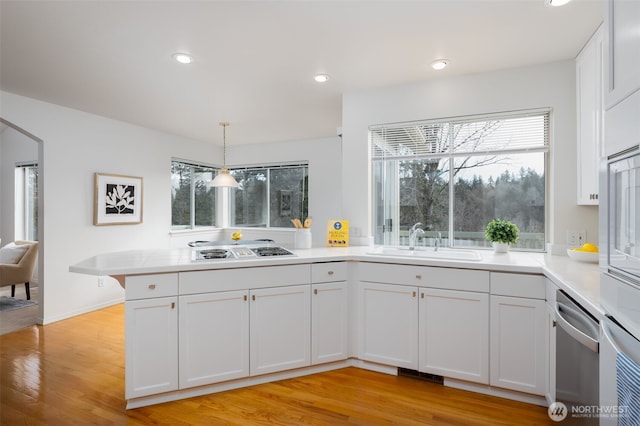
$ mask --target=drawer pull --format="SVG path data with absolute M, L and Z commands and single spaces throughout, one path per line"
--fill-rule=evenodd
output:
M 334 271 L 328 271 L 328 275 L 330 275 L 330 276 L 334 274 Z
M 248 300 L 248 296 L 246 295 L 245 294 L 243 298 L 245 302 L 246 301 Z
M 416 279 L 420 280 L 423 278 L 421 277 L 423 276 L 419 275 L 414 276 L 416 277 Z
M 412 293 L 412 297 L 415 298 L 416 296 L 416 291 L 413 291 Z
M 256 300 L 256 296 L 254 295 L 252 295 L 252 301 L 255 301 Z
M 148 287 L 151 290 L 155 290 L 156 286 L 155 284 L 149 284 Z
M 314 295 L 317 295 L 318 294 L 318 290 L 316 289 L 314 289 Z
M 175 309 L 175 302 L 172 302 L 171 305 L 171 309 Z
M 421 298 L 424 299 L 425 297 L 425 295 L 423 291 L 421 294 Z

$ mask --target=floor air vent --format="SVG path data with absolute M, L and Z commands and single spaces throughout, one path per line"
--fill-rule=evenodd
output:
M 414 370 L 403 368 L 398 368 L 398 375 L 401 376 L 411 377 L 439 384 L 443 384 L 444 379 L 443 376 L 436 375 L 428 373 L 425 373 Z

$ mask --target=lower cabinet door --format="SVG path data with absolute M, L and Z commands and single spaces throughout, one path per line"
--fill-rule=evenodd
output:
M 181 389 L 249 376 L 249 313 L 248 290 L 179 296 L 179 368 Z
M 358 319 L 359 359 L 410 369 L 417 369 L 418 357 L 418 309 L 417 287 L 365 282 L 360 282 L 358 290 Z
M 310 366 L 310 321 L 311 317 L 310 285 L 301 285 L 250 290 L 250 372 L 252 376 L 307 366 Z
M 312 285 L 311 307 L 312 317 L 311 345 L 312 359 L 312 364 L 317 364 L 342 360 L 348 358 L 348 305 L 347 284 L 345 280 L 339 282 L 316 284 Z
M 485 384 L 489 383 L 489 294 L 461 291 L 421 288 L 419 308 L 420 315 L 420 364 L 419 371 L 428 373 Z
M 548 342 L 547 337 L 547 317 L 546 302 L 542 300 L 491 295 L 491 385 L 544 396 L 546 391 Z
M 164 297 L 129 301 L 125 302 L 125 395 L 126 399 L 146 396 L 178 389 L 178 316 L 177 297 Z

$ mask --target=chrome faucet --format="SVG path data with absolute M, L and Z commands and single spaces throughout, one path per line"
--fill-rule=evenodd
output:
M 435 239 L 434 246 L 434 251 L 438 251 L 438 248 L 441 246 L 442 242 L 442 233 L 438 231 L 437 236 Z
M 421 228 L 422 224 L 418 222 L 411 227 L 409 233 L 409 250 L 415 250 L 415 245 L 416 239 L 419 235 L 419 237 L 423 237 L 425 233 L 423 229 Z

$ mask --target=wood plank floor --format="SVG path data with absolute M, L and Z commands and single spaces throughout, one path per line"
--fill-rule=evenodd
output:
M 34 326 L 0 336 L 0 425 L 59 425 L 138 425 L 161 424 L 184 425 L 472 425 L 551 425 L 546 408 L 454 389 L 412 378 L 392 376 L 354 368 L 350 368 L 179 401 L 125 411 L 124 388 L 124 309 L 122 304 L 108 308 L 44 326 Z

